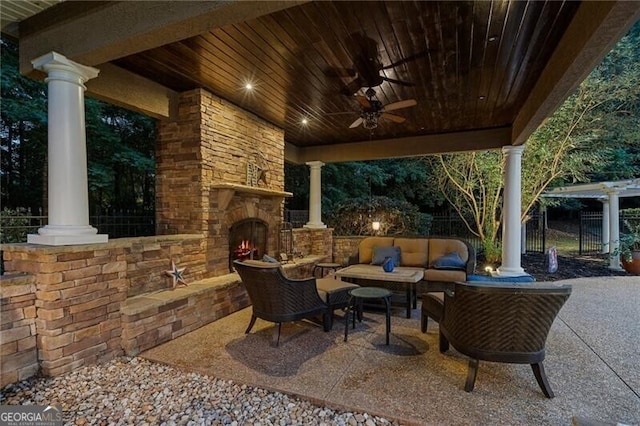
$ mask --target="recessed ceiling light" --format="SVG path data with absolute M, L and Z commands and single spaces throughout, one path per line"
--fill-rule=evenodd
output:
M 490 36 L 488 39 L 489 42 L 493 42 L 497 40 L 497 36 Z
M 486 97 L 482 95 L 477 98 L 480 100 L 484 100 L 485 98 Z
M 246 83 L 245 85 L 245 89 L 250 90 L 254 89 L 253 88 L 253 85 L 250 83 Z
M 301 122 L 304 126 L 305 125 L 308 124 L 308 120 L 307 118 L 303 118 Z

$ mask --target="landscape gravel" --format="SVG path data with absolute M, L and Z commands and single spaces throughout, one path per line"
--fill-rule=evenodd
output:
M 353 426 L 396 425 L 400 423 L 364 413 L 348 412 L 319 406 L 287 395 L 194 373 L 190 373 L 139 358 L 122 357 L 107 363 L 85 367 L 61 376 L 50 378 L 34 378 L 9 385 L 0 391 L 0 405 L 62 405 L 64 425 L 72 425 L 280 425 L 346 425 Z

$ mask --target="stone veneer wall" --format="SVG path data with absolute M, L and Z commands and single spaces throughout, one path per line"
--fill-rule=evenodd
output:
M 160 121 L 158 134 L 156 194 L 157 234 L 186 233 L 201 233 L 206 236 L 206 269 L 213 277 L 228 273 L 229 227 L 236 221 L 256 216 L 266 222 L 269 228 L 267 253 L 275 254 L 278 234 L 278 225 L 282 220 L 284 198 L 237 192 L 227 205 L 220 205 L 220 189 L 214 188 L 216 184 L 246 184 L 247 161 L 262 162 L 267 171 L 267 184 L 261 183 L 261 187 L 275 191 L 284 191 L 284 131 L 240 108 L 201 89 L 197 89 L 180 94 L 178 119 L 174 121 Z
M 329 262 L 333 261 L 333 230 L 330 228 L 317 229 L 313 228 L 297 228 L 293 230 L 293 246 L 296 253 L 304 255 L 311 255 L 324 256 L 323 261 Z
M 104 244 L 94 244 L 74 246 L 40 246 L 25 244 L 3 244 L 6 272 L 11 273 L 21 272 L 30 274 L 33 284 L 29 284 L 30 294 L 20 295 L 27 299 L 33 296 L 35 309 L 35 331 L 37 335 L 38 359 L 44 375 L 58 375 L 98 361 L 111 359 L 122 353 L 121 339 L 122 327 L 120 309 L 128 296 L 153 289 L 170 288 L 173 280 L 164 273 L 171 268 L 171 258 L 180 267 L 186 267 L 185 278 L 189 281 L 203 279 L 204 270 L 204 254 L 200 246 L 202 235 L 178 235 L 168 236 L 116 239 Z M 12 294 L 12 287 L 3 280 L 1 284 L 3 297 L 3 322 L 13 314 L 4 314 L 5 294 Z M 149 286 L 139 284 L 143 276 L 149 280 Z M 31 315 L 32 311 L 27 308 L 24 313 Z M 2 376 L 9 373 L 3 369 Z
M 349 257 L 355 255 L 358 251 L 358 247 L 360 242 L 367 237 L 361 236 L 333 236 L 333 258 L 336 263 L 340 263 L 344 265 L 348 264 Z
M 8 274 L 0 277 L 0 388 L 17 381 L 23 380 L 36 374 L 39 370 L 38 353 L 36 342 L 36 327 L 35 323 L 36 315 L 35 301 L 36 297 L 34 279 L 32 275 L 16 274 Z

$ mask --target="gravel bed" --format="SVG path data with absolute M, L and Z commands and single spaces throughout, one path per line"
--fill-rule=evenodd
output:
M 268 425 L 367 425 L 395 425 L 399 423 L 365 413 L 345 412 L 314 405 L 309 402 L 279 393 L 193 373 L 187 373 L 174 368 L 138 358 L 123 357 L 104 364 L 85 367 L 61 376 L 50 378 L 32 378 L 6 387 L 0 391 L 0 405 L 62 405 L 64 423 L 68 425 Z

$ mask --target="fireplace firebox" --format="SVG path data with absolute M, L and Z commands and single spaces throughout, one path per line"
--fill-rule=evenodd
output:
M 229 230 L 229 269 L 233 272 L 233 260 L 239 260 L 253 259 L 260 260 L 267 250 L 268 225 L 260 219 L 250 218 L 234 223 Z

